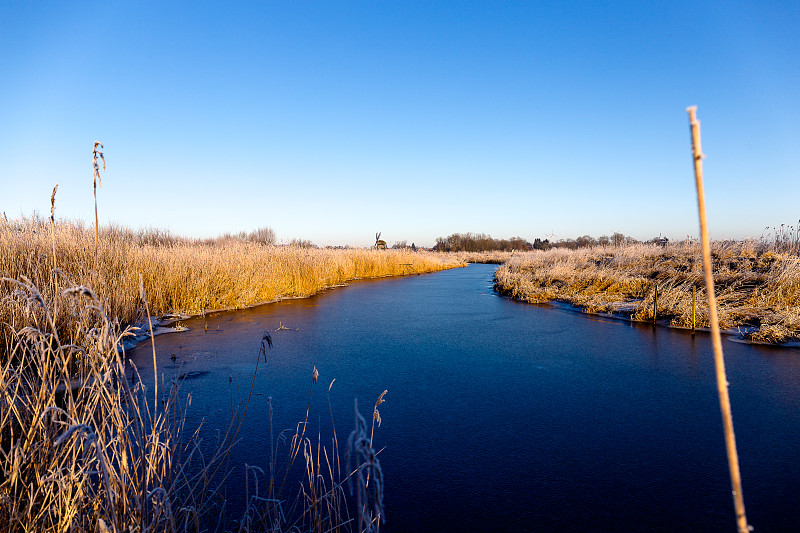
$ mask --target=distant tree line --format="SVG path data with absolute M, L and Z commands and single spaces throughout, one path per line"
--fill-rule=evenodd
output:
M 528 250 L 532 248 L 532 244 L 520 237 L 513 237 L 509 239 L 494 239 L 490 235 L 482 234 L 465 233 L 465 234 L 455 233 L 447 237 L 440 237 L 436 239 L 436 244 L 433 250 L 440 251 L 469 252 L 492 251 L 503 251 Z
M 550 243 L 549 248 L 559 248 L 576 249 L 597 246 L 613 246 L 615 247 L 638 242 L 635 238 L 623 234 L 619 232 L 615 232 L 611 236 L 603 235 L 596 239 L 588 235 L 580 236 L 574 239 L 569 238 Z
M 532 248 L 535 249 L 546 250 L 554 248 L 565 248 L 573 250 L 576 249 L 596 246 L 611 247 L 615 247 L 642 242 L 647 243 L 658 244 L 663 246 L 668 243 L 668 239 L 660 236 L 644 241 L 640 241 L 631 236 L 627 236 L 619 232 L 614 232 L 611 236 L 605 235 L 595 238 L 588 235 L 584 235 L 573 239 L 571 238 L 554 241 L 535 239 Z
M 494 239 L 490 235 L 467 233 L 463 234 L 455 233 L 447 237 L 437 237 L 434 250 L 439 251 L 470 252 L 493 251 L 538 250 L 548 250 L 554 248 L 576 249 L 597 246 L 611 246 L 615 247 L 640 242 L 636 239 L 619 232 L 615 232 L 610 236 L 605 235 L 595 238 L 588 235 L 555 241 L 537 238 L 531 243 L 520 237 L 513 237 L 509 239 Z M 659 236 L 647 241 L 642 242 L 665 245 L 669 242 L 667 238 Z

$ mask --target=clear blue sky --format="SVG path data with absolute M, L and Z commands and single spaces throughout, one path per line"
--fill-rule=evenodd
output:
M 37 2 L 5 0 L 0 5 L 0 209 L 10 217 L 49 212 L 50 190 L 58 181 L 57 217 L 93 221 L 91 147 L 96 139 L 104 143 L 108 167 L 98 193 L 100 221 L 133 227 L 156 227 L 195 237 L 271 226 L 281 241 L 299 237 L 321 244 L 371 245 L 378 230 L 389 243 L 405 240 L 424 246 L 454 232 L 485 232 L 495 237 L 598 236 L 618 231 L 644 240 L 660 233 L 674 239 L 698 234 L 686 106 L 700 106 L 710 224 L 713 238 L 759 237 L 765 225 L 796 224 L 800 216 L 800 2 L 464 2 L 264 2 Z

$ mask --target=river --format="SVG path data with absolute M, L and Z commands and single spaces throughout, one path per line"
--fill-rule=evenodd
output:
M 358 398 L 361 412 L 368 416 L 380 392 L 388 389 L 375 439 L 385 479 L 386 532 L 483 531 L 736 531 L 709 336 L 589 316 L 564 306 L 529 305 L 498 296 L 492 288 L 493 265 L 471 265 L 466 268 L 412 277 L 361 281 L 311 297 L 185 321 L 191 331 L 156 337 L 158 369 L 165 379 L 188 372 L 184 390 L 192 393 L 190 424 L 204 417 L 209 427 L 221 426 L 230 414 L 231 396 L 247 397 L 263 332 L 270 330 L 274 343 L 265 366 L 262 358 L 233 467 L 241 474 L 243 463 L 267 466 L 269 454 L 268 396 L 272 398 L 276 428 L 291 427 L 304 418 L 314 366 L 321 376 L 312 391 L 310 432 L 327 431 L 330 417 L 325 393 L 335 377 L 330 395 L 340 442 L 352 426 L 353 399 Z M 800 531 L 800 447 L 800 350 L 751 346 L 723 340 L 748 520 L 759 531 Z M 153 372 L 149 345 L 142 345 L 130 353 L 145 378 Z

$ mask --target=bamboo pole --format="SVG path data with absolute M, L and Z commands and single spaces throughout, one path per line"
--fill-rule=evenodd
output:
M 736 517 L 738 533 L 746 533 L 750 531 L 746 518 L 741 483 L 730 402 L 729 397 L 719 325 L 711 261 L 710 246 L 705 207 L 702 166 L 703 155 L 701 148 L 700 123 L 696 116 L 697 106 L 687 107 L 690 120 L 695 178 L 696 183 L 704 270 L 709 309 L 709 314 L 718 392 L 724 428 L 726 446 Z

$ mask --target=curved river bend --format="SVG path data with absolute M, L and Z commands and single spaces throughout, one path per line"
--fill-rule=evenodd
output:
M 329 423 L 326 389 L 335 377 L 331 398 L 340 441 L 344 441 L 352 425 L 353 399 L 359 398 L 362 413 L 368 415 L 377 396 L 388 388 L 375 438 L 385 477 L 386 531 L 735 531 L 735 525 L 709 336 L 591 317 L 566 308 L 528 305 L 500 297 L 492 290 L 493 265 L 472 265 L 466 268 L 413 277 L 360 282 L 307 299 L 286 301 L 243 311 L 220 313 L 206 319 L 187 320 L 190 332 L 156 337 L 159 371 L 167 379 L 185 371 L 190 374 L 184 388 L 192 393 L 190 416 L 205 417 L 209 426 L 224 425 L 237 384 L 244 397 L 249 389 L 263 331 L 270 329 L 275 345 L 265 369 L 262 361 L 234 465 L 240 473 L 244 462 L 267 467 L 269 454 L 268 396 L 272 396 L 277 428 L 292 427 L 304 417 L 313 366 L 321 372 L 311 405 L 313 432 Z M 748 346 L 723 341 L 748 518 L 757 531 L 800 531 L 800 350 Z M 144 376 L 153 375 L 148 343 L 130 354 Z M 275 331 L 281 323 L 291 330 Z

